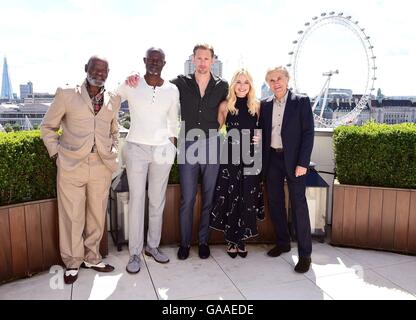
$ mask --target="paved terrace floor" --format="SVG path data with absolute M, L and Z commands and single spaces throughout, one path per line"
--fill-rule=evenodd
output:
M 268 300 L 291 299 L 324 300 L 338 299 L 416 299 L 416 257 L 384 252 L 333 247 L 326 243 L 313 242 L 312 270 L 305 274 L 297 274 L 292 270 L 297 259 L 296 245 L 292 243 L 292 251 L 277 258 L 270 258 L 266 254 L 271 245 L 249 245 L 247 258 L 238 257 L 233 259 L 226 254 L 224 246 L 211 246 L 211 258 L 202 261 L 198 256 L 197 247 L 191 249 L 190 257 L 184 262 L 176 258 L 177 246 L 162 246 L 163 251 L 169 255 L 171 261 L 165 265 L 157 263 L 151 258 L 142 255 L 142 269 L 137 275 L 130 275 L 124 270 L 128 259 L 128 251 L 125 245 L 120 253 L 110 243 L 109 254 L 105 261 L 115 266 L 116 270 L 108 274 L 100 274 L 91 270 L 81 269 L 78 280 L 72 285 L 63 285 L 62 289 L 51 289 L 50 282 L 58 284 L 52 280 L 54 275 L 47 272 L 36 275 L 30 278 L 0 285 L 0 299 L 58 299 L 73 300 L 99 299 L 180 300 L 184 299 L 203 300 L 252 300 L 261 299 Z

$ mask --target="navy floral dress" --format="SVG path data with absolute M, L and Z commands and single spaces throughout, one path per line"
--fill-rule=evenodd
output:
M 252 139 L 256 129 L 258 129 L 257 116 L 253 116 L 249 113 L 247 105 L 247 98 L 237 98 L 236 104 L 237 114 L 228 113 L 226 120 L 226 125 L 229 136 L 223 145 L 222 157 L 215 193 L 213 207 L 210 217 L 210 227 L 224 232 L 226 241 L 236 244 L 241 243 L 247 239 L 258 235 L 257 226 L 257 220 L 264 220 L 264 207 L 262 182 L 259 170 L 253 170 L 253 165 L 244 163 L 243 149 L 253 157 L 255 150 Z M 232 150 L 238 149 L 239 147 L 240 151 L 238 159 L 232 159 Z M 248 139 L 249 136 L 250 148 L 243 148 L 243 139 Z M 248 171 L 252 174 L 243 174 Z M 234 131 L 232 135 L 229 131 Z M 223 157 L 228 154 L 228 158 Z

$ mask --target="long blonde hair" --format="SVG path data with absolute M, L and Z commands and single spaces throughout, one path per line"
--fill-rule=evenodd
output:
M 252 77 L 249 72 L 245 69 L 240 69 L 235 72 L 232 78 L 229 90 L 227 97 L 227 110 L 232 114 L 237 114 L 238 110 L 234 107 L 237 99 L 235 92 L 235 87 L 237 83 L 237 79 L 240 75 L 244 75 L 247 79 L 249 83 L 250 87 L 249 91 L 247 95 L 247 105 L 249 112 L 252 116 L 255 116 L 259 109 L 259 103 L 256 97 L 255 90 L 253 85 L 253 81 Z

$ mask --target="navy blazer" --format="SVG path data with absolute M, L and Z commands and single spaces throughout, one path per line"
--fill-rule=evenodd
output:
M 295 169 L 298 165 L 309 169 L 310 159 L 313 147 L 314 139 L 314 120 L 310 100 L 307 96 L 296 95 L 289 91 L 285 108 L 281 132 L 285 163 L 287 174 L 295 179 Z M 265 177 L 269 168 L 272 127 L 273 103 L 273 96 L 261 101 L 261 106 L 259 124 L 262 130 L 262 142 L 263 176 Z

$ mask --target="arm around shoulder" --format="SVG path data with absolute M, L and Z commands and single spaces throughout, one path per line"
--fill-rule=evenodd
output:
M 183 80 L 183 76 L 182 75 L 178 75 L 178 76 L 170 80 L 170 83 L 174 84 L 179 90 L 181 86 L 182 81 L 183 82 L 182 78 Z

